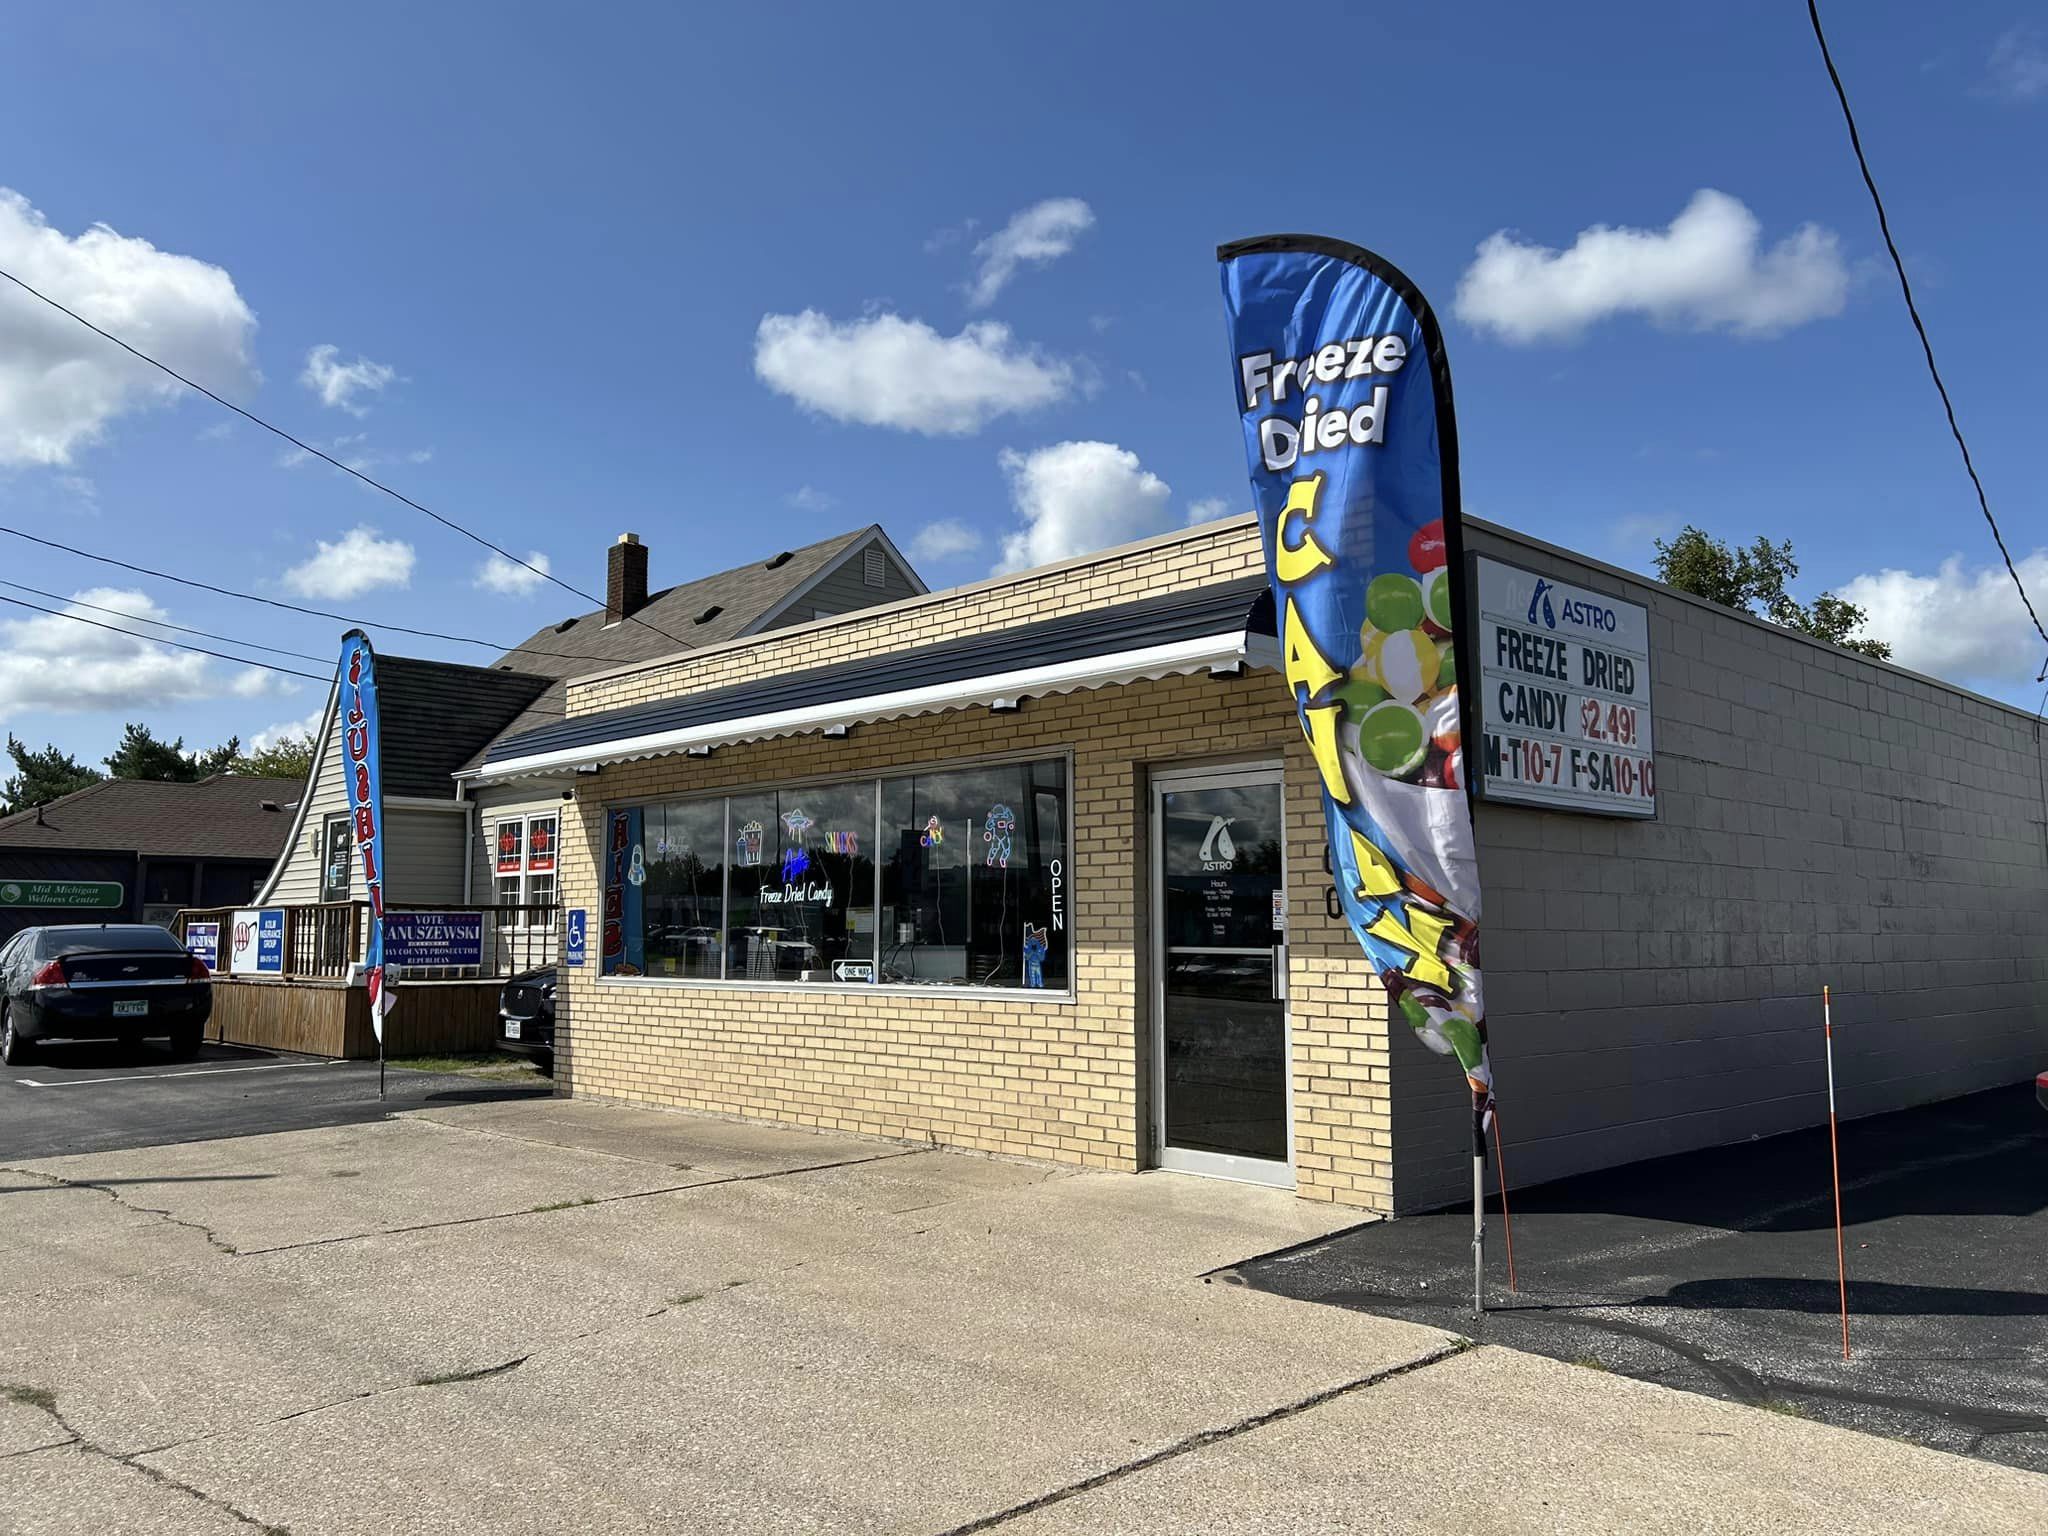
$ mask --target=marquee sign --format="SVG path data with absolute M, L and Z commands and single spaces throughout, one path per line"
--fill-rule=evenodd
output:
M 1474 768 L 1475 787 L 1487 799 L 1569 811 L 1632 817 L 1654 817 L 1656 806 L 1647 614 L 1645 607 L 1480 556 L 1475 562 L 1479 750 Z

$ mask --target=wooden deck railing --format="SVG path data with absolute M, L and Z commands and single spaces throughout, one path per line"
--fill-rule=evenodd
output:
M 466 980 L 506 978 L 556 963 L 562 926 L 561 909 L 551 904 L 417 904 L 391 907 L 391 912 L 478 914 L 483 922 L 480 963 L 472 966 L 407 966 L 403 976 L 413 980 Z M 365 958 L 369 929 L 368 903 L 345 901 L 281 905 L 262 910 L 280 910 L 284 913 L 282 971 L 263 974 L 292 979 L 347 979 Z M 185 942 L 188 923 L 216 922 L 220 925 L 217 973 L 229 973 L 236 912 L 253 908 L 183 909 L 173 921 L 172 930 Z

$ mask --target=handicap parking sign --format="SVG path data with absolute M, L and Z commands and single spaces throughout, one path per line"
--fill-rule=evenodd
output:
M 569 909 L 566 915 L 566 926 L 563 962 L 566 966 L 579 967 L 585 965 L 587 914 L 585 909 Z

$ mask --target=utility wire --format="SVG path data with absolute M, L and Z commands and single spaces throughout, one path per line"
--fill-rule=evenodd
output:
M 332 683 L 334 673 L 316 674 L 173 640 L 85 617 L 81 614 L 51 608 L 0 594 L 0 602 L 50 616 L 96 627 L 148 643 L 167 646 L 266 671 L 320 683 Z M 166 627 L 236 645 L 317 662 L 325 659 L 175 625 Z M 162 624 L 114 609 L 63 598 L 12 582 L 0 584 L 108 613 L 139 623 Z M 567 718 L 567 711 L 543 707 L 536 702 L 524 706 L 520 712 Z
M 25 292 L 180 383 L 296 447 L 389 496 L 520 567 L 602 609 L 607 604 L 539 566 L 529 563 L 469 528 L 411 498 L 282 429 L 180 373 L 45 294 L 2 267 L 0 276 Z M 686 649 L 695 648 L 688 642 L 634 614 L 626 618 Z
M 1811 26 L 1836 95 L 1863 180 L 1875 208 L 1882 236 L 1898 277 L 1904 301 L 1921 344 L 1928 370 L 1944 406 L 1949 428 L 1958 447 L 1984 517 L 2030 620 L 2044 642 L 2048 644 L 2048 632 L 2031 602 L 1988 503 L 1988 499 L 1956 417 L 1954 407 L 1938 369 L 1927 330 L 1918 311 L 1904 265 L 1889 227 L 1887 214 L 1866 157 L 1846 91 L 1829 49 L 1815 0 L 1807 0 Z M 2038 681 L 2048 680 L 2048 662 L 2044 665 Z
M 528 655 L 601 662 L 611 665 L 623 665 L 625 658 L 544 650 L 536 647 L 503 645 L 476 637 L 427 630 L 386 622 L 357 618 L 232 589 L 98 554 L 0 524 L 0 532 L 84 559 L 120 568 L 132 573 L 279 609 L 368 629 L 379 629 L 420 637 L 478 646 L 497 653 L 523 652 Z
M 122 610 L 95 604 L 12 581 L 0 580 L 0 585 L 14 590 L 125 619 L 132 623 L 146 624 L 228 644 L 316 663 L 325 662 L 324 657 L 243 640 L 126 612 Z M 138 636 L 147 639 L 156 638 L 151 636 Z
M 75 614 L 0 595 L 0 603 L 10 604 L 54 617 L 89 625 L 150 643 L 159 644 L 318 683 L 330 683 L 333 676 L 310 673 L 142 633 Z

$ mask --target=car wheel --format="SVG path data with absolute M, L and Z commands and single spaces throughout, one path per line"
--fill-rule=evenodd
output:
M 26 1063 L 29 1053 L 29 1041 L 16 1030 L 9 1011 L 4 1005 L 0 1005 L 0 1062 L 11 1066 Z
M 185 1026 L 173 1032 L 169 1038 L 169 1049 L 173 1059 L 188 1060 L 198 1055 L 203 1039 L 203 1029 L 198 1026 Z
M 554 1070 L 554 1054 L 550 1051 L 545 1053 L 537 1054 L 535 1058 L 536 1064 L 540 1073 L 552 1077 Z

